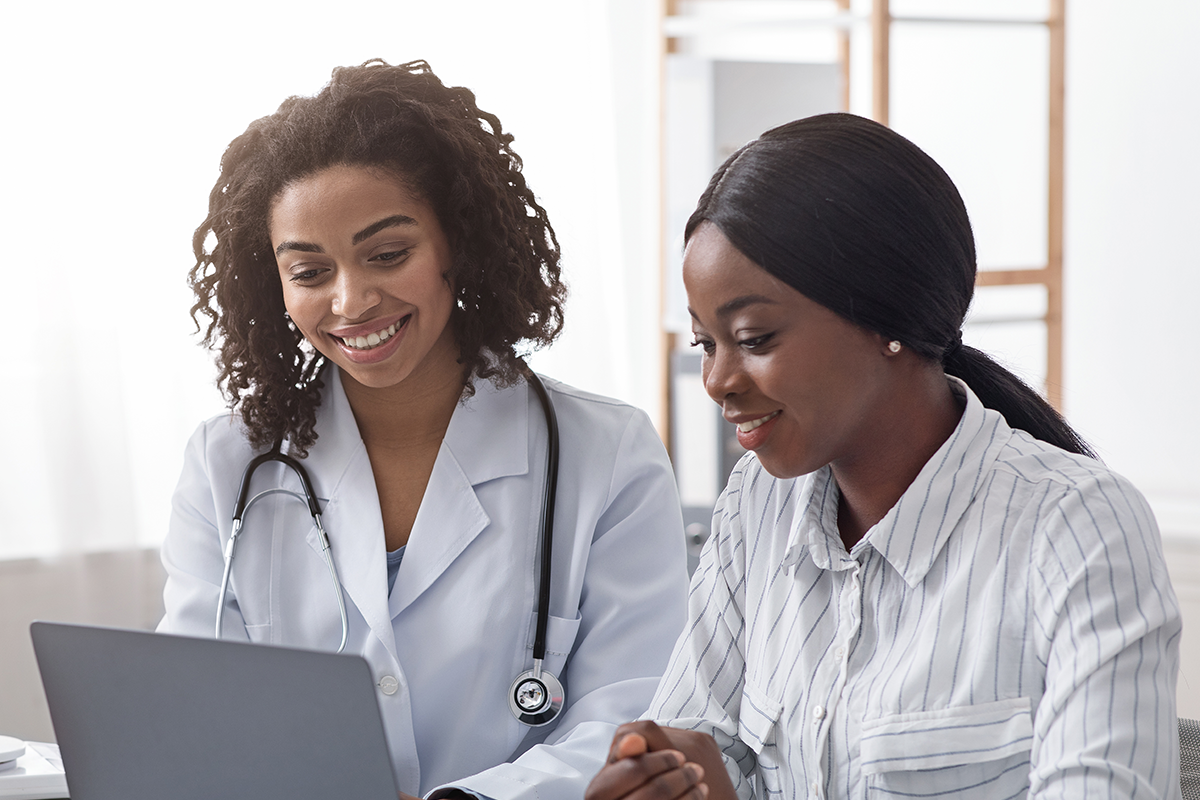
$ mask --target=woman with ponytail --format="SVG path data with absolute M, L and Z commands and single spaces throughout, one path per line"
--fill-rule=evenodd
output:
M 620 728 L 587 799 L 866 797 L 1012 798 L 1173 797 L 1179 794 L 1174 696 L 1181 625 L 1153 516 L 1138 490 L 1100 463 L 1078 434 L 1028 386 L 960 337 L 976 274 L 973 237 L 964 204 L 946 173 L 920 149 L 886 127 L 852 115 L 832 114 L 784 124 L 740 149 L 717 171 L 687 225 L 684 276 L 705 385 L 747 448 L 715 510 L 713 530 L 692 583 L 688 624 L 645 719 Z

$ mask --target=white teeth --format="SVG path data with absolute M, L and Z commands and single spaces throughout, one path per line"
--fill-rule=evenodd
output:
M 742 432 L 749 432 L 759 427 L 777 416 L 782 412 L 776 411 L 770 414 L 760 418 L 746 422 L 738 423 L 737 428 Z
M 387 328 L 383 330 L 369 334 L 366 337 L 360 336 L 349 338 L 342 338 L 343 343 L 348 347 L 354 349 L 363 350 L 372 349 L 380 345 L 396 333 L 398 323 L 394 323 Z

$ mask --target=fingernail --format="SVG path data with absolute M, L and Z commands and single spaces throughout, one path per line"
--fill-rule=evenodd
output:
M 707 797 L 709 790 L 709 786 L 705 783 L 701 783 L 696 786 L 699 790 L 702 797 Z
M 703 767 L 698 764 L 693 762 L 688 764 L 686 768 L 693 782 L 699 783 L 704 777 L 705 773 Z

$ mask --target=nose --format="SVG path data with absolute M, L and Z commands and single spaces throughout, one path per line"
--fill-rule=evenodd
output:
M 704 356 L 702 367 L 702 377 L 706 392 L 712 400 L 720 405 L 727 399 L 744 390 L 746 378 L 741 359 L 736 352 L 731 352 L 726 348 L 718 346 L 711 353 Z
M 357 270 L 349 269 L 341 269 L 333 286 L 332 311 L 335 315 L 351 320 L 357 319 L 363 316 L 381 302 L 381 295 L 374 283 L 369 277 Z

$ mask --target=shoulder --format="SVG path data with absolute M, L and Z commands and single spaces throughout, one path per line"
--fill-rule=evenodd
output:
M 206 471 L 220 468 L 233 461 L 244 462 L 253 456 L 254 450 L 249 441 L 247 432 L 237 412 L 226 412 L 214 416 L 200 423 L 192 434 L 187 446 L 187 459 L 191 461 L 199 457 L 208 467 Z
M 639 408 L 620 400 L 586 391 L 542 375 L 543 382 L 553 403 L 564 441 L 570 438 L 596 455 L 636 444 L 649 445 L 665 454 L 661 441 L 647 414 Z
M 1030 493 L 1030 500 L 1042 505 L 1081 504 L 1085 506 L 1097 503 L 1107 504 L 1120 498 L 1124 503 L 1149 511 L 1141 494 L 1130 481 L 1098 460 L 1085 456 L 1067 452 L 1053 445 L 1043 442 L 1020 430 L 1013 430 L 1011 437 L 1001 450 L 992 468 L 994 474 L 1007 477 L 1021 491 Z
M 1157 524 L 1152 511 L 1141 492 L 1126 478 L 1095 459 L 1069 453 L 1034 438 L 1022 431 L 1016 431 L 998 458 L 993 471 L 1004 493 L 1012 492 L 1018 512 L 1032 531 L 1033 558 L 1046 574 L 1069 583 L 1087 574 L 1093 566 L 1111 570 L 1131 569 L 1161 576 L 1166 574 Z
M 557 408 L 561 406 L 574 412 L 614 420 L 625 420 L 638 415 L 645 416 L 643 412 L 635 406 L 620 400 L 583 390 L 544 375 L 539 375 Z

